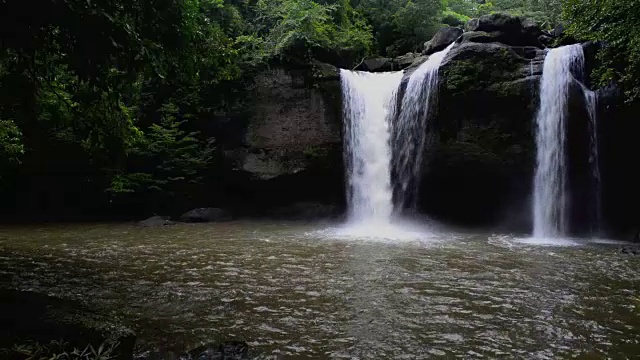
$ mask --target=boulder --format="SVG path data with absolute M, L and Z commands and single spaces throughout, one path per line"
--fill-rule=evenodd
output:
M 502 13 L 492 13 L 494 14 L 484 15 L 477 19 L 473 19 L 469 20 L 465 27 L 465 31 L 481 31 L 490 32 L 494 31 L 505 32 L 520 32 L 523 27 L 522 20 L 518 17 Z
M 565 29 L 564 25 L 562 24 L 558 24 L 553 30 L 552 35 L 555 37 L 561 37 L 564 35 Z
M 397 57 L 394 60 L 396 70 L 401 70 L 406 68 L 412 65 L 416 59 L 420 57 L 420 54 L 416 53 L 407 53 L 407 54 Z
M 362 70 L 372 72 L 377 72 L 390 71 L 397 70 L 394 67 L 393 59 L 384 57 L 375 57 L 371 58 L 363 60 L 363 66 Z
M 553 37 L 546 35 L 543 34 L 538 37 L 538 41 L 543 45 L 547 47 L 551 46 L 552 45 L 554 40 Z
M 534 22 L 511 15 L 499 13 L 494 14 L 484 15 L 477 19 L 471 19 L 465 26 L 466 32 L 479 32 L 486 33 L 491 42 L 500 42 L 508 45 L 517 46 L 533 46 L 541 48 L 543 47 L 538 38 L 544 33 Z
M 193 223 L 196 222 L 218 222 L 227 221 L 231 220 L 231 216 L 226 210 L 218 208 L 198 208 L 190 211 L 184 214 L 180 217 L 180 221 Z
M 175 223 L 169 219 L 171 218 L 167 216 L 154 216 L 145 220 L 138 222 L 138 225 L 144 227 L 158 227 L 162 226 L 175 225 Z
M 437 31 L 433 38 L 429 41 L 425 43 L 425 47 L 423 53 L 425 55 L 429 55 L 436 52 L 443 50 L 457 39 L 463 34 L 463 30 L 459 28 L 455 27 L 444 27 Z
M 312 61 L 313 70 L 313 74 L 315 81 L 331 81 L 340 80 L 340 73 L 339 69 L 334 66 L 333 65 L 317 61 Z

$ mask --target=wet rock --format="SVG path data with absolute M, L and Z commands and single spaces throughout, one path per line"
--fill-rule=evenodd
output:
M 180 221 L 193 223 L 196 222 L 220 222 L 227 221 L 231 220 L 231 216 L 228 211 L 218 208 L 199 208 L 190 211 L 184 214 L 180 217 Z
M 423 181 L 420 187 L 419 207 L 423 212 L 447 221 L 479 225 L 492 224 L 499 221 L 512 210 L 511 206 L 526 208 L 535 155 L 534 143 L 531 131 L 537 107 L 537 95 L 544 57 L 544 51 L 533 47 L 513 47 L 496 42 L 469 42 L 471 36 L 486 36 L 484 32 L 464 33 L 460 44 L 455 46 L 447 56 L 440 67 L 440 88 L 438 102 L 438 115 L 429 124 L 430 142 L 426 149 Z
M 171 221 L 169 216 L 154 216 L 139 222 L 138 221 L 138 225 L 144 227 L 157 227 L 164 226 L 175 225 L 175 222 Z
M 553 30 L 552 34 L 556 37 L 560 37 L 564 35 L 565 29 L 565 28 L 563 24 L 558 24 Z
M 398 57 L 394 59 L 395 64 L 397 70 L 401 70 L 406 68 L 412 65 L 416 59 L 420 57 L 420 54 L 416 53 L 408 53 L 406 54 Z
M 312 61 L 313 71 L 313 75 L 316 80 L 323 81 L 327 81 L 340 80 L 340 74 L 339 69 L 334 66 L 333 65 L 317 61 Z
M 425 55 L 429 55 L 436 52 L 443 50 L 457 39 L 463 34 L 463 30 L 459 28 L 453 27 L 443 27 L 437 32 L 431 40 L 425 43 L 425 47 L 423 53 Z
M 625 246 L 620 249 L 621 253 L 631 255 L 636 255 L 640 254 L 640 249 L 636 247 L 629 246 Z
M 244 342 L 229 342 L 218 345 L 212 344 L 195 349 L 184 355 L 179 359 L 183 360 L 241 360 L 248 359 L 248 345 Z
M 368 58 L 363 61 L 364 68 L 362 69 L 365 71 L 373 72 L 390 71 L 394 71 L 394 66 L 393 62 L 391 58 L 379 57 L 375 57 L 373 58 Z
M 554 40 L 551 36 L 545 35 L 543 34 L 538 37 L 539 42 L 543 45 L 546 46 L 551 46 Z

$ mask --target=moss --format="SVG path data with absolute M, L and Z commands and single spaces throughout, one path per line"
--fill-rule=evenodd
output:
M 480 91 L 497 82 L 512 80 L 518 77 L 518 71 L 522 64 L 521 60 L 507 48 L 501 48 L 494 52 L 488 53 L 480 54 L 472 59 L 459 60 L 455 60 L 450 63 L 444 71 L 445 77 L 445 87 L 453 95 L 465 93 L 471 91 Z

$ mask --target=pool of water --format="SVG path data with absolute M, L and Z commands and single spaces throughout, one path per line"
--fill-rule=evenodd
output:
M 640 262 L 637 257 L 621 253 L 619 243 L 603 241 L 526 239 L 503 234 L 482 234 L 403 227 L 401 232 L 366 228 L 348 230 L 338 225 L 277 222 L 235 222 L 216 224 L 184 224 L 161 228 L 142 228 L 129 224 L 59 225 L 0 227 L 0 286 L 39 292 L 82 301 L 97 310 L 120 317 L 137 330 L 139 349 L 182 349 L 217 340 L 245 340 L 256 357 L 383 358 L 570 358 L 633 357 L 640 353 Z

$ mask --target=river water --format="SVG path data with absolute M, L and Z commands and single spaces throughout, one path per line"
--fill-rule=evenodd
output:
M 0 228 L 0 277 L 3 286 L 79 300 L 100 311 L 118 316 L 137 330 L 139 350 L 185 348 L 218 340 L 245 340 L 255 357 L 378 358 L 566 358 L 580 355 L 585 359 L 633 357 L 640 353 L 640 301 L 636 290 L 640 288 L 640 262 L 637 257 L 621 253 L 620 244 L 583 240 L 536 243 L 506 235 L 447 232 L 437 233 L 417 232 L 400 240 L 358 238 L 331 225 L 272 222 L 233 222 L 218 224 L 184 224 L 163 228 L 139 228 L 132 224 L 50 225 Z

